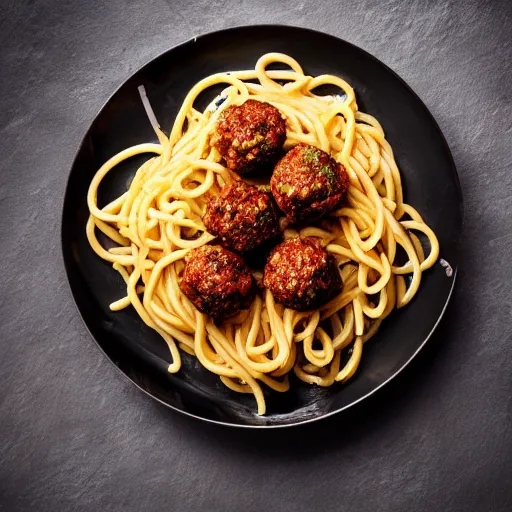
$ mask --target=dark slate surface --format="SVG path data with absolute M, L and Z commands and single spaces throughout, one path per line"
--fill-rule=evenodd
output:
M 459 2 L 301 1 L 150 0 L 70 1 L 2 1 L 0 21 L 0 249 L 2 262 L 0 400 L 0 509 L 8 511 L 114 510 L 231 511 L 331 511 L 512 511 L 512 289 L 510 285 L 512 234 L 511 109 L 512 9 L 509 2 Z M 354 410 L 313 426 L 277 432 L 234 431 L 189 420 L 148 399 L 112 368 L 85 330 L 68 289 L 60 252 L 60 211 L 69 168 L 82 136 L 105 99 L 131 72 L 162 51 L 201 32 L 242 24 L 270 22 L 301 25 L 340 36 L 371 52 L 399 73 L 423 99 L 445 133 L 458 167 L 465 200 L 464 261 L 453 301 L 435 337 L 412 365 L 388 387 Z

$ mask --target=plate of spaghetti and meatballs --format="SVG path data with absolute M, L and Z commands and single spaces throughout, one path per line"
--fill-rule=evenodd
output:
M 444 138 L 425 106 L 400 78 L 370 55 L 341 40 L 312 31 L 290 27 L 241 27 L 203 36 L 168 51 L 134 74 L 109 100 L 93 124 L 75 160 L 66 195 L 63 219 L 63 250 L 72 292 L 86 324 L 108 357 L 144 391 L 176 409 L 201 418 L 232 425 L 273 426 L 297 424 L 326 416 L 364 399 L 396 375 L 428 340 L 444 311 L 454 285 L 463 206 L 457 175 Z

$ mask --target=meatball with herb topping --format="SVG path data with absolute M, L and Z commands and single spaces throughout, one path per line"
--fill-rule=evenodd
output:
M 319 308 L 342 290 L 342 280 L 334 257 L 328 253 L 321 245 L 319 241 L 313 238 L 291 238 L 276 246 L 269 256 L 264 271 L 263 283 L 265 287 L 269 289 L 276 301 L 286 307 L 299 311 L 306 311 Z
M 349 184 L 349 178 L 343 166 L 335 161 L 329 154 L 311 145 L 300 143 L 288 152 L 276 165 L 271 180 L 272 193 L 279 207 L 286 215 L 290 222 L 303 221 L 314 221 L 340 206 L 345 197 Z
M 181 290 L 198 310 L 217 320 L 228 318 L 249 307 L 255 294 L 255 282 L 250 270 L 240 256 L 220 246 L 205 245 L 192 251 L 188 256 L 180 285 Z
M 278 238 L 280 231 L 277 210 L 270 195 L 254 186 L 239 181 L 229 186 L 225 186 L 219 195 L 213 197 L 207 205 L 206 212 L 203 218 L 203 222 L 210 233 L 220 238 L 221 244 L 235 251 L 242 253 L 253 250 L 265 242 Z
M 254 100 L 248 100 L 239 106 L 231 105 L 222 113 L 217 124 L 216 130 L 211 139 L 211 143 L 217 150 L 228 168 L 240 174 L 247 174 L 255 171 L 261 165 L 273 165 L 279 155 L 286 138 L 286 123 L 278 109 L 268 103 Z

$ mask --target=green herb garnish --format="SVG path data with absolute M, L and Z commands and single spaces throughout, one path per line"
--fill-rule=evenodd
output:
M 330 191 L 331 191 L 335 188 L 337 183 L 335 174 L 329 166 L 323 166 L 323 167 L 319 169 L 319 173 L 326 175 L 328 182 Z
M 280 193 L 287 194 L 290 192 L 291 188 L 292 187 L 288 184 L 279 184 L 278 186 L 278 190 Z
M 303 161 L 306 163 L 317 163 L 319 160 L 320 154 L 318 149 L 314 148 L 306 148 L 303 153 Z

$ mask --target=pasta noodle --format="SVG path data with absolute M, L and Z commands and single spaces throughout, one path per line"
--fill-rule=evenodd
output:
M 361 360 L 364 343 L 376 333 L 381 323 L 393 310 L 409 303 L 419 289 L 422 273 L 433 265 L 440 253 L 437 238 L 414 208 L 404 203 L 400 175 L 390 146 L 378 121 L 370 115 L 358 111 L 354 90 L 336 75 L 307 76 L 297 61 L 284 54 L 270 53 L 258 59 L 254 70 L 219 73 L 203 79 L 192 88 L 185 99 L 168 137 L 159 127 L 142 88 L 141 95 L 159 142 L 139 144 L 123 151 L 109 159 L 97 172 L 91 182 L 87 198 L 90 214 L 86 230 L 91 248 L 120 273 L 126 285 L 126 295 L 110 305 L 114 312 L 132 305 L 144 322 L 160 334 L 169 347 L 172 359 L 168 372 L 179 372 L 181 365 L 181 350 L 197 358 L 204 367 L 217 375 L 228 388 L 239 393 L 253 393 L 259 415 L 266 412 L 262 383 L 279 393 L 289 390 L 288 374 L 292 371 L 304 382 L 324 386 L 346 381 L 354 375 Z M 185 264 L 184 258 L 191 250 L 215 240 L 201 221 L 208 197 L 240 178 L 222 165 L 220 156 L 208 142 L 221 112 L 231 105 L 239 105 L 249 98 L 270 103 L 278 109 L 286 120 L 287 136 L 285 149 L 304 141 L 326 151 L 346 168 L 350 181 L 346 202 L 328 217 L 298 231 L 283 225 L 285 239 L 297 235 L 317 237 L 328 252 L 335 255 L 344 285 L 340 293 L 317 311 L 298 312 L 278 305 L 269 291 L 262 289 L 247 310 L 219 324 L 197 311 L 178 286 Z M 97 205 L 97 192 L 102 180 L 122 161 L 146 153 L 149 158 L 137 171 L 127 191 L 108 205 L 101 207 Z M 224 91 L 201 113 L 193 105 L 199 94 L 218 83 L 226 85 Z M 339 95 L 323 96 L 314 93 L 317 88 L 325 85 L 338 87 Z M 429 250 L 425 250 L 418 235 L 428 238 Z M 268 70 L 269 64 L 279 64 L 285 70 Z M 400 252 L 408 257 L 404 263 L 397 263 Z M 262 283 L 262 272 L 254 271 L 258 283 Z M 102 246 L 96 232 L 101 232 L 106 240 Z

